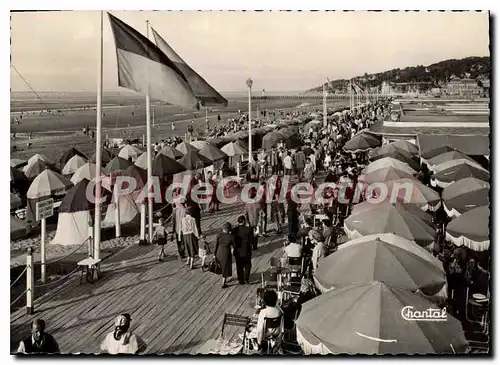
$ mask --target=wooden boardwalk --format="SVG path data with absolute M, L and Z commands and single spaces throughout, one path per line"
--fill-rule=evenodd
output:
M 268 269 L 270 258 L 279 254 L 285 236 L 272 233 L 268 238 L 260 240 L 258 250 L 253 252 L 251 279 L 251 285 L 238 285 L 236 278 L 236 272 L 233 258 L 233 278 L 226 289 L 221 289 L 221 277 L 212 273 L 202 272 L 197 261 L 194 270 L 188 270 L 186 264 L 177 260 L 175 244 L 169 243 L 167 251 L 168 258 L 162 263 L 157 261 L 158 246 L 133 246 L 123 250 L 106 260 L 102 266 L 102 278 L 96 283 L 80 283 L 78 276 L 35 301 L 35 314 L 29 317 L 23 308 L 11 314 L 11 350 L 15 351 L 20 340 L 30 335 L 30 322 L 36 318 L 42 318 L 46 321 L 47 329 L 57 340 L 63 353 L 98 353 L 100 343 L 108 332 L 113 330 L 114 318 L 121 313 L 130 313 L 132 318 L 131 329 L 145 340 L 148 354 L 157 353 L 194 354 L 206 341 L 219 335 L 224 313 L 253 315 L 256 291 L 260 284 L 260 274 Z M 243 213 L 243 205 L 229 207 L 222 206 L 221 213 L 203 215 L 202 230 L 214 247 L 216 235 L 221 232 L 222 223 L 228 221 L 235 225 L 238 216 Z M 226 332 L 229 338 L 237 337 L 238 328 L 228 327 Z

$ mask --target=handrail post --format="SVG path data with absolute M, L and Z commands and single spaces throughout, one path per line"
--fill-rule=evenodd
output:
M 27 250 L 26 274 L 26 305 L 27 315 L 32 315 L 34 311 L 33 300 L 34 302 L 34 279 L 33 256 L 33 251 L 30 246 Z

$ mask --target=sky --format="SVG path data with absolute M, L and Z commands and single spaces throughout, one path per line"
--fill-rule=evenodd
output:
M 447 59 L 489 55 L 489 21 L 487 12 L 281 12 L 178 11 L 168 12 L 112 11 L 114 15 L 146 35 L 146 19 L 151 25 L 187 63 L 219 91 L 240 91 L 246 88 L 245 80 L 250 77 L 254 82 L 254 90 L 280 91 L 305 90 L 319 85 L 327 76 L 331 79 L 344 78 L 409 66 L 426 65 Z M 100 28 L 100 14 L 95 11 L 11 13 L 11 63 L 36 91 L 96 91 Z M 103 33 L 104 45 L 103 90 L 118 90 L 115 48 L 108 19 L 105 12 Z M 11 91 L 25 91 L 30 90 L 16 72 L 11 69 Z

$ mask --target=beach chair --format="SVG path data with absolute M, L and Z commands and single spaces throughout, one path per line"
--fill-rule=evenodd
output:
M 242 341 L 243 345 L 242 351 L 246 351 L 247 341 L 246 337 L 248 326 L 250 321 L 249 317 L 244 316 L 225 313 L 220 336 L 224 340 L 224 331 L 226 326 L 230 326 L 239 327 L 243 328 L 244 332 Z
M 297 276 L 301 277 L 300 276 L 303 270 L 303 258 L 301 257 L 289 257 L 287 258 L 288 262 L 288 265 L 290 269 L 289 277 Z
M 263 341 L 267 342 L 266 354 L 277 354 L 281 350 L 281 346 L 283 335 L 281 328 L 282 316 L 275 318 L 266 318 L 265 320 L 264 333 L 264 337 Z M 276 334 L 268 334 L 269 330 L 274 330 L 279 328 L 279 332 Z
M 300 309 L 296 311 L 293 321 L 293 325 L 292 328 L 284 328 L 283 339 L 282 337 L 281 347 L 283 351 L 283 354 L 288 355 L 299 355 L 303 353 L 302 349 L 297 342 L 296 329 L 296 321 L 300 313 Z
M 488 335 L 489 333 L 489 307 L 490 303 L 489 292 L 485 295 L 478 293 L 470 293 L 469 286 L 466 289 L 465 301 L 466 299 L 465 308 L 465 312 L 466 320 L 472 324 L 478 324 L 482 328 L 478 331 L 473 332 Z
M 261 280 L 262 288 L 265 289 L 273 289 L 278 290 L 278 274 L 276 273 L 269 272 L 265 272 L 261 274 Z
M 281 288 L 282 292 L 283 301 L 285 301 L 292 297 L 297 297 L 300 295 L 301 285 L 301 278 L 300 276 L 298 277 L 290 277 L 285 285 Z

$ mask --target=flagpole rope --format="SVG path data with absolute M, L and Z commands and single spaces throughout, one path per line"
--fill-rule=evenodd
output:
M 49 283 L 37 285 L 34 285 L 34 288 L 40 288 L 49 286 L 60 282 L 64 279 L 68 278 L 71 275 L 75 273 L 79 270 L 80 270 L 80 267 L 78 267 L 74 269 L 74 270 L 67 274 L 61 277 L 57 280 Z
M 90 240 L 90 237 L 88 237 L 84 242 L 75 249 L 65 256 L 58 258 L 53 261 L 49 262 L 47 262 L 41 265 L 46 265 L 53 264 L 62 260 L 65 259 L 73 254 L 81 248 L 86 243 Z
M 26 266 L 22 272 L 12 284 L 10 284 L 10 287 L 13 287 L 21 278 L 27 270 L 27 268 Z
M 24 292 L 18 296 L 15 300 L 10 303 L 10 306 L 14 305 L 14 304 L 26 294 L 28 290 L 26 290 L 28 289 L 24 290 Z

